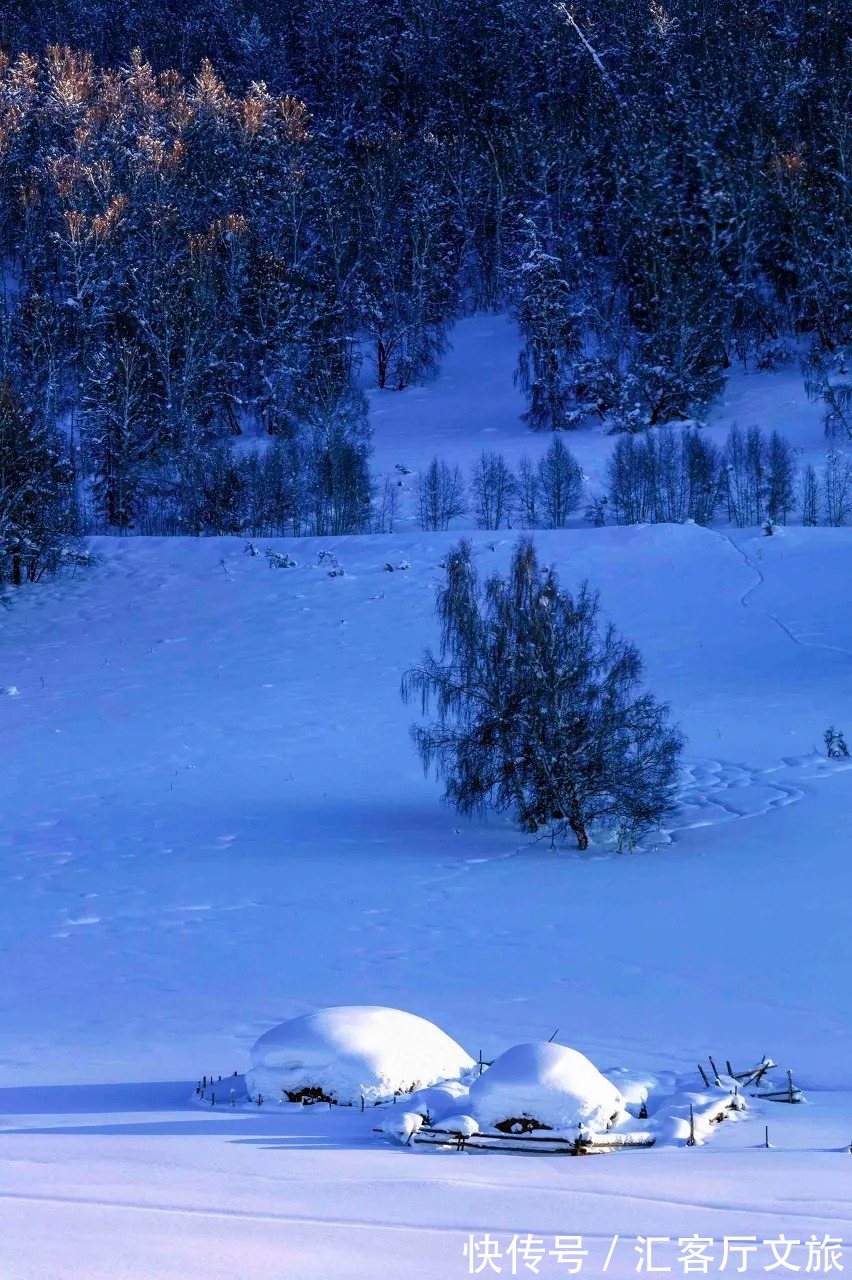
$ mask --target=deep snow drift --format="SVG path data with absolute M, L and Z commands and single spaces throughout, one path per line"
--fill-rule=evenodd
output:
M 665 832 L 629 857 L 595 844 L 584 857 L 521 837 L 503 819 L 467 822 L 440 805 L 438 784 L 422 777 L 398 691 L 401 674 L 437 636 L 432 609 L 441 558 L 458 533 L 271 543 L 298 562 L 284 571 L 243 553 L 243 540 L 96 540 L 97 566 L 22 593 L 0 630 L 0 703 L 6 755 L 0 777 L 3 976 L 0 985 L 0 1274 L 13 1280 L 213 1279 L 442 1280 L 467 1273 L 466 1235 L 581 1235 L 595 1276 L 616 1233 L 620 1239 L 608 1276 L 636 1274 L 635 1236 L 673 1236 L 673 1275 L 679 1236 L 851 1234 L 852 866 L 848 851 L 852 772 L 822 754 L 825 727 L 852 728 L 852 614 L 847 603 L 852 530 L 787 528 L 776 535 L 674 527 L 573 529 L 536 538 L 568 587 L 587 577 L 601 590 L 602 609 L 641 649 L 652 690 L 669 700 L 688 737 L 682 805 Z M 669 1095 L 709 1052 L 742 1068 L 769 1051 L 807 1092 L 805 1106 L 755 1105 L 745 1122 L 721 1126 L 709 1144 L 581 1160 L 395 1151 L 356 1110 L 190 1107 L 195 1080 L 245 1070 L 256 1038 L 280 1021 L 344 1002 L 412 1008 L 485 1060 L 558 1029 L 626 1095 L 635 1076 L 665 1080 Z M 378 458 L 415 467 L 435 453 L 465 461 L 486 444 L 533 452 L 541 443 L 519 423 L 507 326 L 495 319 L 471 321 L 435 385 L 374 398 Z M 718 421 L 781 426 L 806 453 L 820 445 L 818 418 L 791 373 L 733 380 Z M 505 569 L 516 534 L 472 534 L 482 567 Z M 591 475 L 611 445 L 592 431 L 569 441 Z M 333 549 L 346 573 L 331 579 L 317 553 Z M 549 1280 L 567 1269 L 549 1256 L 538 1272 Z M 773 1260 L 768 1248 L 752 1260 L 755 1275 Z

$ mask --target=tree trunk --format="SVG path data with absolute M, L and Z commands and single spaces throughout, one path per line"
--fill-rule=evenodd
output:
M 380 338 L 377 341 L 377 379 L 379 388 L 383 390 L 386 386 L 389 365 L 389 352 L 384 342 Z
M 569 825 L 577 840 L 578 849 L 582 851 L 588 849 L 588 836 L 582 819 L 578 814 L 569 818 Z

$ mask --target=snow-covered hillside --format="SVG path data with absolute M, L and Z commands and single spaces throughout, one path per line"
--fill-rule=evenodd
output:
M 600 589 L 603 611 L 641 648 L 651 689 L 669 700 L 688 738 L 682 806 L 666 831 L 635 854 L 552 852 L 498 819 L 468 822 L 440 805 L 438 784 L 422 776 L 399 695 L 400 675 L 436 637 L 432 608 L 440 560 L 458 532 L 261 543 L 289 551 L 298 564 L 285 570 L 244 552 L 244 540 L 95 540 L 96 566 L 22 592 L 1 628 L 0 719 L 7 752 L 0 780 L 3 979 L 0 988 L 0 1275 L 18 1280 L 268 1277 L 440 1280 L 469 1272 L 468 1233 L 583 1235 L 597 1275 L 614 1234 L 621 1240 L 606 1274 L 634 1275 L 638 1235 L 787 1238 L 850 1234 L 852 1110 L 852 863 L 848 851 L 852 772 L 822 753 L 825 727 L 852 728 L 852 530 L 786 528 L 773 537 L 683 525 L 544 531 L 535 540 L 569 587 L 587 578 Z M 197 1078 L 246 1070 L 250 1045 L 273 1024 L 324 1005 L 394 1005 L 434 1021 L 470 1052 L 490 1058 L 513 1044 L 559 1035 L 605 1070 L 682 1071 L 710 1053 L 748 1065 L 765 1052 L 794 1070 L 810 1101 L 725 1127 L 709 1146 L 576 1161 L 403 1152 L 378 1143 L 356 1113 L 201 1110 L 187 1101 Z M 511 379 L 513 336 L 499 318 L 462 325 L 444 375 L 429 387 L 373 398 L 379 465 L 421 467 L 436 451 L 454 462 L 495 444 L 514 456 L 542 445 L 523 428 Z M 713 421 L 784 425 L 802 450 L 821 448 L 818 417 L 792 373 L 735 379 Z M 482 566 L 506 566 L 515 535 L 472 533 Z M 569 442 L 591 476 L 611 442 L 590 432 Z M 346 573 L 331 577 L 319 551 L 333 550 Z M 551 1256 L 537 1274 L 571 1273 Z M 747 1273 L 763 1274 L 768 1252 Z
M 528 404 L 512 378 L 520 343 L 517 329 L 505 315 L 478 315 L 458 323 L 451 335 L 452 347 L 433 382 L 409 389 L 404 393 L 374 390 L 370 393 L 376 467 L 379 473 L 398 480 L 397 463 L 410 469 L 413 477 L 402 484 L 414 492 L 416 474 L 436 455 L 460 466 L 467 477 L 482 450 L 500 450 L 514 469 L 524 452 L 535 460 L 552 444 L 552 434 L 531 432 L 519 421 Z M 792 361 L 777 370 L 761 374 L 744 373 L 738 365 L 731 372 L 725 390 L 706 415 L 706 432 L 722 447 L 730 427 L 776 429 L 794 444 L 800 465 L 824 465 L 827 444 L 822 423 L 823 406 L 808 399 L 798 361 Z M 589 426 L 564 438 L 583 469 L 592 493 L 604 488 L 605 463 L 615 439 L 604 435 L 600 426 Z

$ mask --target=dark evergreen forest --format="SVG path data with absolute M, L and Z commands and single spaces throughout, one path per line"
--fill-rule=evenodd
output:
M 817 369 L 852 340 L 852 10 L 835 0 L 577 0 L 298 0 L 285 4 L 232 0 L 12 3 L 0 15 L 0 232 L 4 266 L 0 335 L 0 576 L 15 581 L 50 569 L 70 531 L 213 532 L 347 532 L 367 527 L 371 505 L 364 371 L 389 390 L 426 378 L 440 361 L 454 319 L 476 309 L 512 308 L 523 338 L 517 370 L 532 429 L 565 431 L 598 414 L 615 430 L 632 431 L 693 416 L 716 395 L 732 362 L 766 368 L 804 342 Z M 230 442 L 247 430 L 273 437 L 267 451 L 237 463 Z

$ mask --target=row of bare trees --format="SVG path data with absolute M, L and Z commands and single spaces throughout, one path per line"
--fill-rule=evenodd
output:
M 701 430 L 672 428 L 617 436 L 608 462 L 606 490 L 596 496 L 588 493 L 581 467 L 558 435 L 537 464 L 524 456 L 514 472 L 500 452 L 483 451 L 467 483 L 461 469 L 436 457 L 417 479 L 418 516 L 421 529 L 448 529 L 453 521 L 472 516 L 479 528 L 563 528 L 582 510 L 585 518 L 597 524 L 678 523 L 693 521 L 706 526 L 720 520 L 742 528 L 785 523 L 793 513 L 799 513 L 803 524 L 847 525 L 852 522 L 852 458 L 837 449 L 829 450 L 823 467 L 799 467 L 795 449 L 781 433 L 733 427 L 721 446 Z
M 583 496 L 583 474 L 581 468 L 560 437 L 556 436 L 546 452 L 536 464 L 523 455 L 516 473 L 512 472 L 503 455 L 496 451 L 483 451 L 466 486 L 461 469 L 436 457 L 418 478 L 417 491 L 419 521 L 422 529 L 447 529 L 453 519 L 471 513 L 480 527 L 487 529 L 517 526 L 529 528 L 563 528 L 581 503 Z

